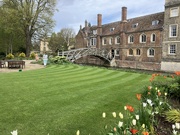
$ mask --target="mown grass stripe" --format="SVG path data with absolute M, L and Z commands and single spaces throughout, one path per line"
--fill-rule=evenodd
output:
M 122 110 L 124 105 L 128 103 L 134 105 L 136 105 L 135 93 L 141 91 L 140 87 L 148 83 L 149 77 L 148 75 L 135 73 L 112 70 L 101 68 L 85 66 L 71 65 L 63 65 L 59 66 L 53 65 L 39 70 L 30 71 L 26 71 L 19 73 L 6 74 L 0 75 L 4 79 L 0 83 L 0 85 L 4 88 L 0 90 L 0 100 L 1 104 L 0 109 L 0 134 L 9 134 L 14 129 L 18 129 L 19 134 L 32 135 L 54 134 L 56 135 L 60 134 L 69 135 L 75 134 L 78 129 L 81 130 L 81 134 L 90 134 L 99 135 L 102 133 L 104 125 L 108 123 L 113 125 L 117 120 L 107 118 L 106 120 L 101 118 L 102 112 L 106 111 L 110 118 L 113 111 L 117 112 Z

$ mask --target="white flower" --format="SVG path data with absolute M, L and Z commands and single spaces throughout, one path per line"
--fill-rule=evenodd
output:
M 175 130 L 173 130 L 173 135 L 177 135 L 177 131 Z
M 124 106 L 124 110 L 127 110 L 127 106 Z
M 180 123 L 175 123 L 175 125 L 176 129 L 180 129 Z
M 146 107 L 147 105 L 148 104 L 143 102 L 143 107 Z
M 18 135 L 18 134 L 17 130 L 13 130 L 15 131 L 11 132 L 12 135 Z
M 162 103 L 164 102 L 159 102 L 160 105 L 164 104 Z
M 136 115 L 136 119 L 139 120 L 139 115 Z
M 112 113 L 113 117 L 116 117 L 116 112 L 114 112 Z
M 157 86 L 155 89 L 157 90 Z
M 167 92 L 165 92 L 164 95 L 167 96 Z
M 77 129 L 76 135 L 80 135 L 80 131 L 78 130 Z
M 133 119 L 132 122 L 132 123 L 135 127 L 136 123 L 136 119 Z
M 147 103 L 150 104 L 153 102 L 149 99 L 147 99 Z
M 102 114 L 103 119 L 104 118 L 106 117 L 106 113 L 104 111 Z
M 119 121 L 118 125 L 119 129 L 121 126 L 122 128 L 123 122 Z
M 121 119 L 123 119 L 123 115 L 120 111 L 119 115 Z
M 145 128 L 145 124 L 142 124 L 142 128 L 144 129 Z
M 175 129 L 175 125 L 173 123 L 172 128 L 173 129 Z

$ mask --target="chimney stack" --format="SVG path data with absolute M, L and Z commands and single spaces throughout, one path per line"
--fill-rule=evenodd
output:
M 127 21 L 127 7 L 122 7 L 122 21 L 125 22 Z
M 98 25 L 97 23 L 98 27 L 100 27 L 102 26 L 102 14 L 98 14 L 97 17 L 97 21 Z
M 85 21 L 85 27 L 89 26 L 88 25 L 88 23 L 86 19 Z

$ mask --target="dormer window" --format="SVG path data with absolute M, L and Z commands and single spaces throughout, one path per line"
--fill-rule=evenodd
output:
M 110 28 L 110 32 L 113 32 L 115 28 Z
M 138 23 L 134 23 L 136 24 L 132 24 L 132 28 L 136 28 L 138 25 Z
M 158 25 L 159 24 L 159 20 L 153 20 L 152 23 L 152 25 Z
M 96 35 L 97 34 L 97 30 L 93 30 L 93 34 Z

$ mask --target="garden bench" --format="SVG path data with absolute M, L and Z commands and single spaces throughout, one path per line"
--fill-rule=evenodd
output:
M 23 68 L 21 69 L 25 68 L 25 61 L 19 60 L 9 60 L 8 62 L 7 60 L 8 66 L 8 68 Z

